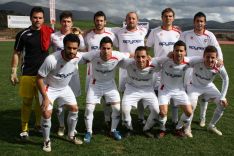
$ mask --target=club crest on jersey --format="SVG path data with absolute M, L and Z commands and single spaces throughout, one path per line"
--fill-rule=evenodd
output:
M 208 40 L 209 39 L 204 39 L 205 44 Z
M 203 70 L 202 66 L 200 69 L 201 70 Z
M 193 40 L 193 36 L 191 36 L 190 39 Z
M 60 65 L 60 68 L 63 68 L 64 66 L 65 65 Z
M 169 68 L 173 68 L 173 65 L 170 65 Z

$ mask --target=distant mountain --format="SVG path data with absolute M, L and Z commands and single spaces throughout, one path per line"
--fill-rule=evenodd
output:
M 0 7 L 0 15 L 3 11 L 4 16 L 6 12 L 9 12 L 14 15 L 29 15 L 30 11 L 33 6 L 20 2 L 7 2 L 9 3 L 1 4 Z M 207 21 L 207 28 L 210 29 L 230 29 L 234 30 L 234 21 L 223 23 L 222 23 L 215 21 Z M 74 19 L 79 20 L 93 20 L 93 17 L 94 13 L 89 11 L 83 11 L 69 10 L 73 13 Z M 180 26 L 183 31 L 188 30 L 193 28 L 193 19 L 185 18 L 183 19 L 176 19 L 174 23 L 174 25 Z M 144 19 L 140 19 L 140 21 L 145 21 L 149 22 L 150 26 L 150 29 L 154 28 L 161 25 L 161 20 L 153 19 L 149 20 L 145 18 Z M 107 17 L 109 22 L 116 24 L 121 25 L 125 18 L 116 16 L 110 16 L 112 17 Z M 48 22 L 49 20 L 49 8 L 43 7 L 42 8 L 44 9 L 45 13 L 45 18 Z M 63 10 L 56 9 L 56 18 L 58 22 L 59 16 L 59 15 L 62 11 Z M 6 20 L 6 18 L 2 19 L 0 19 L 0 21 L 2 20 Z

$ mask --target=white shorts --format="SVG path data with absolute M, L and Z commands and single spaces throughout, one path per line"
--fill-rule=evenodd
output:
M 217 102 L 219 103 L 221 97 L 221 93 L 220 92 L 214 84 L 212 83 L 211 85 L 203 87 L 195 87 L 195 86 L 191 84 L 187 86 L 187 91 L 189 99 L 191 102 L 192 103 L 197 103 L 198 99 L 198 97 L 202 95 L 203 99 L 208 102 L 208 101 L 213 100 L 217 103 Z
M 159 107 L 158 104 L 158 100 L 155 94 L 153 87 L 149 87 L 142 89 L 137 88 L 130 85 L 126 84 L 126 89 L 125 89 L 122 101 L 122 106 L 126 105 L 130 105 L 136 108 L 137 108 L 137 103 L 141 100 L 142 100 L 144 108 L 145 108 L 150 105 L 156 105 L 154 106 Z
M 86 99 L 86 103 L 95 104 L 100 104 L 100 101 L 103 95 L 105 98 L 106 103 L 120 102 L 120 96 L 118 91 L 114 80 L 106 82 L 98 83 L 100 82 L 90 83 L 89 86 Z
M 78 69 L 77 69 L 72 76 L 71 81 L 70 79 L 69 85 L 71 88 L 75 96 L 78 97 L 81 95 L 80 82 L 79 72 Z
M 58 107 L 62 107 L 64 104 L 69 105 L 77 105 L 77 102 L 75 96 L 73 92 L 69 86 L 67 86 L 67 87 L 59 89 L 57 88 L 47 87 L 47 91 L 46 92 L 49 99 L 51 103 L 48 108 L 48 110 L 52 110 L 53 108 L 53 104 L 55 100 L 57 101 L 58 105 Z M 41 94 L 39 94 L 39 99 L 41 105 L 43 99 Z
M 172 98 L 175 106 L 182 105 L 190 105 L 190 102 L 188 97 L 184 89 L 182 89 L 170 90 L 164 87 L 163 89 L 159 89 L 158 95 L 159 105 L 162 105 L 169 104 L 169 103 Z
M 119 90 L 120 92 L 124 92 L 127 78 L 127 70 L 122 68 L 119 68 Z

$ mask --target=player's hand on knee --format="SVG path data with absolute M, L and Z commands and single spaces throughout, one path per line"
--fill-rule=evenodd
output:
M 220 100 L 220 104 L 224 107 L 227 107 L 228 105 L 228 103 L 226 99 L 224 100 Z

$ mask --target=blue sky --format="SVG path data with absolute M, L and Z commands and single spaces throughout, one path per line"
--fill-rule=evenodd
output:
M 164 1 L 158 0 L 56 0 L 56 8 L 63 10 L 69 10 L 90 11 L 95 12 L 101 10 L 105 12 L 109 16 L 117 16 L 124 17 L 130 11 L 135 11 L 139 14 L 140 18 L 155 19 L 161 19 L 161 12 L 165 7 L 170 7 L 174 10 L 176 14 L 176 18 L 193 18 L 194 14 L 200 11 L 204 12 L 207 16 L 207 20 L 214 20 L 222 22 L 234 21 L 234 0 L 224 0 L 220 1 L 212 0 L 162 0 Z M 12 1 L 17 1 L 27 3 L 33 5 L 38 5 L 47 7 L 50 0 L 1 0 L 0 4 Z

